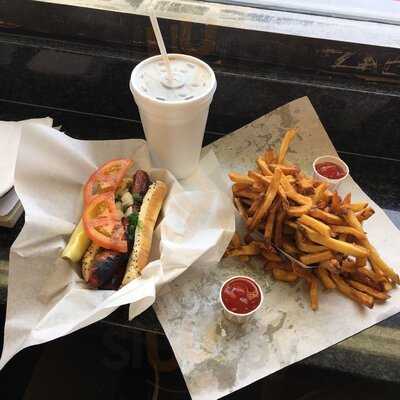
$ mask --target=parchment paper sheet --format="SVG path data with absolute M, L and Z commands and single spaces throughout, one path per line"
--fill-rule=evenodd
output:
M 320 291 L 319 311 L 313 312 L 309 306 L 309 295 L 302 283 L 291 285 L 273 281 L 257 263 L 244 264 L 233 258 L 222 259 L 218 267 L 206 268 L 198 265 L 170 284 L 171 290 L 157 300 L 154 308 L 172 346 L 193 400 L 207 400 L 219 398 L 291 364 L 320 351 L 400 311 L 400 289 L 391 290 L 391 299 L 383 304 L 376 304 L 373 310 L 362 308 L 336 291 Z M 300 132 L 291 145 L 287 158 L 311 174 L 313 161 L 318 155 L 337 154 L 332 144 L 308 98 L 301 98 L 279 108 L 209 146 L 204 150 L 213 149 L 226 175 L 230 171 L 245 172 L 254 167 L 256 155 L 261 154 L 269 145 L 278 146 L 287 128 L 298 127 Z M 256 279 L 262 286 L 265 296 L 264 306 L 255 318 L 245 326 L 239 327 L 227 322 L 222 318 L 218 295 L 221 283 L 228 278 L 239 274 L 248 275 Z M 340 188 L 341 193 L 352 192 L 354 201 L 368 201 L 377 213 L 364 224 L 370 240 L 389 264 L 398 270 L 400 262 L 400 233 L 378 206 L 364 194 L 357 184 L 350 178 Z
M 26 212 L 24 228 L 12 247 L 10 255 L 9 281 L 4 344 L 0 368 L 16 353 L 25 347 L 45 342 L 70 333 L 105 317 L 121 305 L 130 304 L 129 318 L 133 318 L 153 304 L 156 294 L 156 288 L 173 279 L 199 261 L 203 264 L 216 264 L 221 257 L 234 231 L 234 211 L 226 195 L 218 190 L 219 183 L 213 174 L 219 168 L 212 151 L 202 160 L 197 174 L 183 188 L 168 171 L 152 169 L 146 143 L 142 140 L 90 141 L 75 140 L 54 129 L 36 124 L 31 124 L 23 129 L 15 172 L 15 188 Z M 149 171 L 151 176 L 162 180 L 169 185 L 169 193 L 162 210 L 162 219 L 154 234 L 151 258 L 152 262 L 144 269 L 142 276 L 117 291 L 89 290 L 81 278 L 79 268 L 74 268 L 59 256 L 82 213 L 82 187 L 86 180 L 96 168 L 112 158 L 133 158 L 136 167 Z

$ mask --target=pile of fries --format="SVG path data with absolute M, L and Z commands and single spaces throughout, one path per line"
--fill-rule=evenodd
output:
M 250 256 L 262 257 L 266 269 L 277 280 L 292 283 L 302 279 L 306 281 L 309 287 L 311 308 L 315 311 L 318 307 L 318 293 L 319 281 L 325 289 L 336 289 L 359 304 L 372 308 L 376 301 L 384 301 L 390 297 L 388 293 L 395 285 L 400 283 L 399 276 L 379 255 L 368 239 L 362 225 L 364 221 L 374 214 L 374 210 L 365 203 L 352 203 L 350 192 L 342 199 L 337 192 L 330 192 L 327 184 L 316 181 L 302 172 L 298 167 L 284 160 L 290 144 L 296 134 L 296 130 L 290 129 L 286 134 L 281 144 L 278 155 L 272 147 L 256 160 L 257 167 L 244 175 L 232 172 L 228 175 L 233 183 L 232 189 L 235 206 L 246 224 L 247 232 L 243 244 L 238 234 L 235 234 L 226 252 L 226 256 L 238 256 L 243 261 L 248 261 Z M 281 257 L 271 244 L 281 249 L 306 265 L 315 267 L 307 270 L 296 263 Z

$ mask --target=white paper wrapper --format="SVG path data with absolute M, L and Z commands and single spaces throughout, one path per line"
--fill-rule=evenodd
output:
M 42 124 L 51 127 L 53 122 L 52 118 L 46 117 L 47 118 L 25 120 L 16 122 L 10 121 L 0 121 L 0 198 L 8 191 L 11 189 L 14 184 L 14 174 L 16 161 L 22 128 L 26 125 L 33 122 Z
M 372 310 L 359 306 L 336 291 L 319 290 L 319 310 L 314 312 L 310 309 L 308 292 L 303 282 L 293 285 L 273 281 L 256 260 L 244 264 L 235 258 L 225 258 L 216 267 L 204 269 L 201 265 L 196 265 L 169 285 L 173 290 L 157 299 L 154 308 L 174 351 L 193 400 L 214 400 L 245 386 L 276 371 L 341 341 L 400 311 L 400 291 L 398 287 L 390 292 L 391 298 L 383 304 L 377 303 Z M 229 171 L 246 172 L 254 167 L 256 156 L 270 146 L 278 146 L 288 128 L 299 127 L 299 132 L 290 147 L 287 157 L 311 175 L 313 161 L 318 155 L 337 154 L 332 144 L 308 98 L 302 98 L 279 108 L 212 144 L 206 150 L 213 149 L 226 175 Z M 244 327 L 227 322 L 222 316 L 218 296 L 221 285 L 228 277 L 241 274 L 253 277 L 262 287 L 264 294 L 264 305 Z M 367 201 L 377 212 L 364 225 L 371 242 L 390 265 L 397 270 L 400 263 L 400 233 L 380 208 L 349 177 L 339 190 L 341 194 L 352 192 L 353 201 Z M 231 186 L 228 182 L 226 190 Z
M 23 130 L 16 167 L 15 186 L 26 213 L 24 228 L 11 249 L 6 322 L 3 353 L 0 362 L 0 369 L 16 353 L 26 347 L 48 341 L 73 332 L 105 317 L 121 305 L 130 304 L 129 318 L 133 318 L 153 304 L 156 294 L 156 289 L 175 278 L 198 261 L 216 263 L 221 257 L 234 231 L 234 215 L 231 203 L 224 193 L 217 190 L 218 182 L 212 175 L 218 165 L 215 156 L 210 154 L 202 160 L 197 174 L 183 187 L 168 171 L 152 169 L 146 144 L 144 140 L 81 141 L 73 139 L 56 130 L 33 123 Z M 79 269 L 59 257 L 82 212 L 82 187 L 88 177 L 100 165 L 113 158 L 132 158 L 135 162 L 135 167 L 149 171 L 151 176 L 162 180 L 169 185 L 169 193 L 162 209 L 162 219 L 155 231 L 150 262 L 141 276 L 118 291 L 89 290 L 81 278 Z M 201 186 L 201 191 L 192 188 Z

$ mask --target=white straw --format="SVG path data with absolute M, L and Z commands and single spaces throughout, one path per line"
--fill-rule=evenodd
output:
M 152 26 L 156 37 L 157 42 L 161 55 L 166 66 L 168 79 L 171 83 L 173 79 L 170 63 L 166 50 L 165 46 L 159 26 L 157 19 L 154 13 L 152 11 L 149 16 L 151 21 Z

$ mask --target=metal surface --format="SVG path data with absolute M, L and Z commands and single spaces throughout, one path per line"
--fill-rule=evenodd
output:
M 153 10 L 158 17 L 182 21 L 187 21 L 205 24 L 284 34 L 307 37 L 396 48 L 400 48 L 400 28 L 396 25 L 365 21 L 359 21 L 323 16 L 302 14 L 290 12 L 262 9 L 229 4 L 220 4 L 189 0 L 72 0 L 35 0 L 50 3 L 77 6 L 130 14 L 149 15 L 149 11 Z

